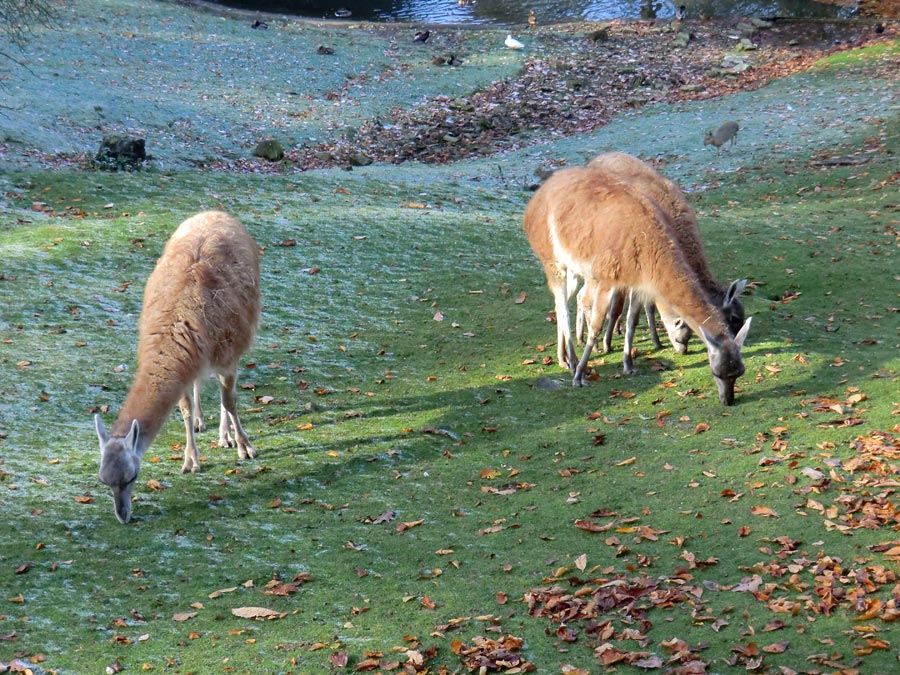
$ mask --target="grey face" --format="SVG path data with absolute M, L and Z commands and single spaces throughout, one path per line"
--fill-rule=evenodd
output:
M 693 333 L 689 326 L 680 317 L 673 322 L 671 326 L 666 326 L 668 336 L 675 352 L 679 354 L 686 354 L 688 350 L 688 343 Z
M 113 496 L 115 513 L 117 520 L 124 525 L 130 521 L 132 492 L 135 482 L 134 480 L 122 486 L 111 486 Z
M 734 389 L 737 378 L 744 374 L 745 370 L 741 357 L 739 347 L 733 343 L 730 345 L 719 345 L 709 350 L 709 360 L 712 372 L 717 385 L 720 402 L 724 405 L 731 406 L 734 402 Z
M 98 414 L 94 419 L 100 447 L 100 464 L 99 477 L 102 482 L 111 488 L 116 518 L 123 524 L 129 522 L 131 513 L 131 500 L 133 489 L 138 477 L 142 452 L 138 449 L 138 441 L 140 433 L 138 422 L 134 421 L 129 432 L 124 438 L 111 436 L 106 430 Z
M 102 451 L 99 477 L 102 482 L 109 486 L 112 492 L 116 517 L 122 524 L 130 521 L 132 492 L 139 473 L 139 464 L 134 453 L 127 450 L 118 439 L 112 439 Z
M 735 391 L 735 384 L 739 375 L 732 377 L 726 377 L 724 378 L 714 375 L 714 379 L 717 385 L 720 402 L 724 405 L 729 406 L 734 405 Z
M 708 348 L 708 357 L 712 373 L 717 386 L 720 402 L 727 407 L 734 404 L 734 389 L 736 380 L 745 373 L 745 369 L 741 355 L 741 349 L 749 330 L 751 319 L 747 319 L 734 339 L 724 338 L 717 342 L 700 329 Z

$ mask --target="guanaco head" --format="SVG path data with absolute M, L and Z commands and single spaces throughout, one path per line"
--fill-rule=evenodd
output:
M 671 344 L 675 352 L 679 354 L 683 354 L 687 353 L 689 340 L 693 334 L 693 332 L 686 322 L 674 312 L 675 311 L 660 299 L 657 302 L 657 307 L 668 337 Z
M 131 514 L 131 499 L 134 486 L 140 469 L 141 453 L 138 448 L 138 441 L 140 432 L 138 421 L 134 420 L 128 434 L 123 437 L 114 437 L 107 432 L 99 415 L 95 415 L 95 425 L 99 440 L 101 458 L 99 476 L 100 480 L 111 488 L 114 504 L 116 518 L 123 524 L 129 522 Z
M 663 322 L 669 339 L 676 354 L 686 354 L 688 350 L 688 344 L 693 332 L 684 320 L 679 317 L 669 321 L 664 318 Z
M 704 145 L 716 145 L 716 140 L 714 134 L 712 130 L 707 130 L 704 137 Z
M 734 404 L 734 389 L 737 378 L 744 374 L 745 370 L 741 355 L 741 348 L 746 338 L 753 317 L 747 319 L 733 340 L 728 336 L 722 336 L 717 339 L 709 335 L 701 325 L 700 330 L 701 336 L 708 346 L 708 357 L 713 376 L 717 385 L 720 402 L 727 407 Z

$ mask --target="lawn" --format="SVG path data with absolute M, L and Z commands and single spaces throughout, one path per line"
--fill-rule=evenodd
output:
M 166 119 L 172 91 L 198 91 L 189 71 L 144 67 L 160 84 L 134 103 L 166 157 L 135 173 L 96 172 L 79 159 L 96 148 L 89 111 L 124 109 L 97 88 L 88 107 L 67 69 L 42 101 L 40 91 L 105 9 L 110 34 L 126 33 L 137 10 L 130 2 L 73 3 L 72 18 L 45 38 L 47 53 L 10 91 L 33 111 L 33 128 L 18 109 L 1 118 L 0 263 L 0 664 L 26 664 L 36 673 L 164 672 L 181 673 L 469 672 L 616 673 L 894 673 L 898 667 L 899 619 L 900 342 L 898 254 L 899 44 L 837 55 L 808 72 L 727 97 L 629 109 L 595 132 L 563 138 L 531 138 L 518 150 L 449 165 L 376 165 L 352 170 L 204 171 L 165 129 L 191 123 L 203 153 L 238 158 L 260 134 L 340 135 L 354 122 L 435 94 L 448 71 L 423 68 L 395 89 L 376 82 L 382 58 L 403 74 L 392 33 L 364 26 L 289 28 L 311 45 L 354 43 L 353 73 L 369 68 L 359 106 L 335 107 L 332 129 L 311 92 L 310 130 L 284 123 L 277 106 L 254 121 L 243 106 L 271 86 L 251 78 Z M 720 406 L 704 352 L 695 337 L 689 355 L 654 350 L 640 327 L 636 377 L 621 375 L 621 354 L 596 355 L 591 385 L 577 390 L 556 363 L 551 296 L 520 227 L 535 167 L 575 165 L 610 148 L 648 158 L 689 192 L 718 279 L 749 278 L 744 303 L 752 320 L 735 407 Z M 202 435 L 200 474 L 181 475 L 182 426 L 176 410 L 144 459 L 130 525 L 117 523 L 108 491 L 99 481 L 94 412 L 111 423 L 132 381 L 142 287 L 169 234 L 185 217 L 205 208 L 224 208 L 245 222 L 262 249 L 263 312 L 259 333 L 239 372 L 241 418 L 260 456 L 247 462 Z M 221 55 L 225 81 L 241 81 L 224 43 L 263 39 L 244 22 L 160 2 L 141 16 L 160 32 L 147 44 Z M 474 31 L 467 44 L 479 53 L 457 84 L 468 89 L 516 72 L 519 57 L 491 48 L 497 31 Z M 138 68 L 123 52 L 106 64 L 102 40 L 82 54 L 90 78 L 118 80 Z M 702 147 L 702 131 L 729 117 L 741 120 L 739 143 L 729 152 Z M 311 65 L 310 92 L 338 86 Z M 210 422 L 216 406 L 211 384 L 203 397 Z

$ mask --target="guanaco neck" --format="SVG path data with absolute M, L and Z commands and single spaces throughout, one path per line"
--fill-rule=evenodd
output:
M 701 325 L 706 333 L 717 340 L 729 335 L 727 327 L 720 311 L 710 300 L 701 281 L 690 272 L 686 270 L 679 270 L 665 276 L 665 281 L 659 287 L 660 294 L 669 304 L 672 310 L 687 323 L 694 332 L 698 333 Z
M 138 446 L 141 452 L 147 449 L 161 429 L 185 389 L 178 383 L 160 383 L 155 383 L 144 373 L 139 372 L 137 377 L 123 404 L 117 419 L 111 429 L 111 434 L 120 437 L 127 435 L 134 420 L 138 420 L 139 428 Z

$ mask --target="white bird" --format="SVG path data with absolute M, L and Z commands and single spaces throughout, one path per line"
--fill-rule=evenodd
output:
M 516 39 L 511 36 L 513 35 L 508 34 L 505 40 L 505 46 L 510 49 L 516 50 L 520 50 L 524 49 L 524 44 Z

